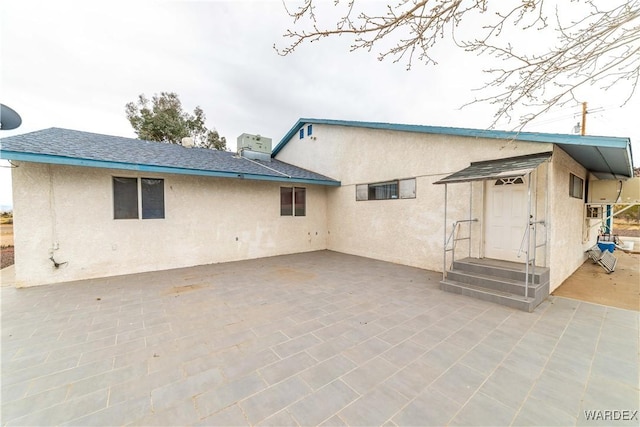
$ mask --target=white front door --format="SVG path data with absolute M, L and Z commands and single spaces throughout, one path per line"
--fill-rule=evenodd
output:
M 525 262 L 523 255 L 518 259 L 518 252 L 520 248 L 527 223 L 527 176 L 512 178 L 504 178 L 486 181 L 485 226 L 485 246 L 484 257 L 519 262 Z

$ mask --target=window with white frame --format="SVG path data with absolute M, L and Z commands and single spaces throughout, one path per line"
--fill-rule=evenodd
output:
M 114 219 L 161 219 L 165 217 L 164 196 L 164 180 L 157 178 L 146 178 L 112 177 L 113 189 Z
M 306 188 L 302 187 L 280 187 L 280 212 L 281 216 L 306 216 Z
M 416 178 L 411 178 L 409 179 L 394 180 L 382 182 L 356 185 L 356 201 L 376 200 L 407 199 L 416 198 Z
M 573 174 L 570 174 L 569 193 L 570 197 L 581 199 L 583 197 L 584 179 L 580 178 Z

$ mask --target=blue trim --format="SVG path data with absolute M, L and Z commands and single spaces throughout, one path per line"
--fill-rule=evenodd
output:
M 276 156 L 300 129 L 307 124 L 322 124 L 351 127 L 412 132 L 417 133 L 436 134 L 482 138 L 514 140 L 532 142 L 578 145 L 595 146 L 617 148 L 625 148 L 630 145 L 630 139 L 621 137 L 588 136 L 531 132 L 519 132 L 448 127 L 370 122 L 365 122 L 325 119 L 300 118 L 285 136 L 281 140 L 273 150 L 272 157 Z
M 159 166 L 127 163 L 76 158 L 54 155 L 27 153 L 0 150 L 0 157 L 1 159 L 20 161 L 39 163 L 114 169 L 159 173 L 190 175 L 263 181 L 313 184 L 329 186 L 341 186 L 340 181 L 307 179 L 291 177 L 292 178 L 274 176 L 220 171 L 216 171 Z

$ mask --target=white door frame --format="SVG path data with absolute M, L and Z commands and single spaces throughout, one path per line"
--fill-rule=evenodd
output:
M 530 173 L 519 177 L 499 178 L 486 181 L 483 191 L 484 204 L 483 251 L 484 257 L 515 262 L 524 263 L 525 259 L 518 256 L 523 238 L 528 222 L 528 211 L 529 199 L 528 182 L 531 178 Z M 499 180 L 503 185 L 495 185 Z

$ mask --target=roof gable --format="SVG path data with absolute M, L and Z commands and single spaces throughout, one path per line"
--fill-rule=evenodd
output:
M 339 181 L 274 159 L 270 162 L 249 159 L 239 156 L 232 152 L 193 147 L 189 148 L 178 145 L 57 128 L 50 128 L 42 130 L 0 139 L 1 148 L 0 158 L 14 160 L 93 167 L 99 167 L 165 173 L 171 173 L 246 179 L 309 183 L 325 185 L 339 185 Z
M 352 121 L 325 119 L 301 118 L 296 123 L 275 147 L 272 153 L 273 158 L 306 124 L 321 124 L 350 127 L 445 135 L 478 138 L 510 140 L 537 143 L 551 143 L 556 144 L 591 172 L 601 179 L 633 176 L 633 165 L 630 139 L 621 137 L 595 136 L 588 136 L 532 132 L 520 132 L 463 128 L 418 125 Z

